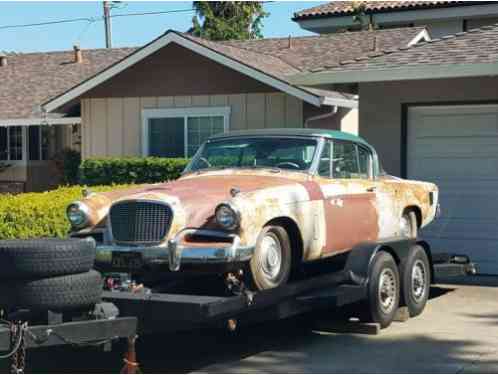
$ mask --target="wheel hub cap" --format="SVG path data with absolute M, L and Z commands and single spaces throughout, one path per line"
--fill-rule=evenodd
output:
M 419 260 L 417 260 L 414 265 L 412 269 L 412 294 L 414 299 L 418 302 L 423 299 L 426 289 L 427 285 L 426 280 L 426 273 L 425 266 L 423 262 Z
M 379 296 L 380 306 L 384 313 L 389 313 L 393 309 L 396 299 L 396 279 L 394 274 L 391 269 L 384 269 L 381 274 L 379 280 Z
M 278 275 L 280 271 L 282 262 L 282 252 L 280 244 L 278 240 L 272 235 L 266 235 L 263 239 L 261 244 L 262 254 L 262 269 L 266 276 L 271 280 L 275 279 Z

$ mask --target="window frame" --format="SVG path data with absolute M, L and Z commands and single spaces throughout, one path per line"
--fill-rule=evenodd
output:
M 367 147 L 357 142 L 345 140 L 331 139 L 326 139 L 321 150 L 318 162 L 319 163 L 322 157 L 323 153 L 326 149 L 326 144 L 330 142 L 330 159 L 329 168 L 330 168 L 328 177 L 320 175 L 317 168 L 317 174 L 321 177 L 331 179 L 349 180 L 360 179 L 364 178 L 338 178 L 333 176 L 334 164 L 333 158 L 334 154 L 335 145 L 338 143 L 346 143 L 354 145 L 356 150 L 355 154 L 356 158 L 356 163 L 359 169 L 360 164 L 359 157 L 359 149 L 363 149 L 369 155 L 368 170 L 368 175 L 367 179 L 371 180 L 375 179 L 373 166 L 374 160 L 374 153 Z
M 28 145 L 27 128 L 26 126 L 18 125 L 11 125 L 2 127 L 7 129 L 7 151 L 8 159 L 0 159 L 0 162 L 7 163 L 11 165 L 18 165 L 22 166 L 27 165 L 28 160 L 27 159 L 27 149 Z M 10 133 L 9 129 L 12 127 L 21 127 L 21 137 L 22 145 L 21 149 L 22 153 L 22 158 L 19 160 L 10 160 Z
M 223 117 L 223 128 L 226 133 L 229 129 L 231 109 L 228 105 L 223 107 L 195 107 L 173 108 L 151 108 L 142 110 L 142 156 L 146 157 L 150 156 L 149 149 L 149 122 L 151 119 L 172 118 L 183 118 L 184 124 L 184 153 L 183 157 L 188 158 L 188 117 Z

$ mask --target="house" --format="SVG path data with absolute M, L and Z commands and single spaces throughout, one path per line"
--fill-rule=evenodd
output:
M 398 49 L 384 51 L 341 63 L 333 67 L 298 74 L 290 79 L 294 84 L 327 87 L 331 85 L 357 85 L 359 97 L 359 133 L 377 148 L 385 169 L 390 173 L 404 177 L 433 181 L 439 185 L 443 216 L 424 233 L 436 249 L 445 249 L 454 252 L 468 253 L 478 262 L 481 273 L 498 274 L 498 119 L 498 23 Z
M 62 110 L 71 103 L 81 102 L 82 142 L 82 154 L 84 158 L 103 156 L 137 156 L 190 157 L 207 137 L 220 131 L 272 127 L 328 127 L 357 133 L 357 104 L 356 93 L 346 86 L 317 88 L 292 84 L 288 78 L 301 72 L 319 69 L 380 49 L 403 47 L 428 39 L 425 28 L 405 28 L 400 30 L 381 30 L 295 38 L 276 38 L 246 41 L 213 42 L 175 31 L 169 31 L 106 69 L 46 102 L 43 108 L 49 113 Z
M 360 28 L 360 23 L 353 20 L 357 7 L 361 2 L 364 6 L 365 22 L 370 23 L 381 29 L 419 26 L 423 25 L 427 27 L 430 34 L 434 39 L 446 35 L 469 30 L 498 22 L 498 2 L 488 1 L 361 1 L 334 1 L 326 4 L 296 12 L 293 18 L 303 29 L 322 34 L 347 30 L 352 31 Z
M 131 48 L 86 50 L 83 57 L 80 48 L 71 51 L 17 54 L 13 53 L 0 55 L 0 165 L 9 165 L 7 169 L 0 173 L 0 190 L 15 191 L 34 191 L 43 190 L 57 183 L 58 179 L 53 160 L 63 148 L 80 149 L 79 124 L 81 123 L 79 103 L 71 103 L 61 112 L 45 113 L 41 107 L 42 102 L 70 88 L 132 52 Z

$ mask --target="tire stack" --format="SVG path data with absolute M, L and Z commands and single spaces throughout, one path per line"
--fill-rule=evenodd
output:
M 99 272 L 92 270 L 94 264 L 96 251 L 93 239 L 39 239 L 35 240 L 8 240 L 0 241 L 0 307 L 9 310 L 17 310 L 24 309 L 36 312 L 51 311 L 55 312 L 78 311 L 91 308 L 100 301 L 102 293 L 102 279 Z

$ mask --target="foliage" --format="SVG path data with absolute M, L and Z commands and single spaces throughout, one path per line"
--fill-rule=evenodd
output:
M 21 239 L 47 237 L 62 237 L 66 236 L 70 228 L 69 222 L 67 221 L 65 212 L 68 204 L 82 197 L 82 186 L 74 186 L 72 187 L 62 187 L 58 189 L 47 192 L 39 193 L 29 193 L 14 195 L 0 195 L 0 239 Z M 122 189 L 129 186 L 123 185 L 119 186 L 104 186 L 92 187 L 92 191 L 96 192 L 101 191 L 106 191 L 114 189 Z
M 367 12 L 366 6 L 366 2 L 363 1 L 353 2 L 352 8 L 353 7 L 353 23 L 359 23 L 362 30 L 372 31 L 378 28 L 374 22 L 373 17 L 369 14 Z
M 262 2 L 253 2 L 241 1 L 237 2 L 225 1 L 216 1 L 212 2 L 202 1 L 194 1 L 193 6 L 197 14 L 192 18 L 193 26 L 191 30 L 193 35 L 212 40 L 241 40 L 259 38 L 263 37 L 261 31 L 263 18 L 267 17 L 270 14 L 264 11 Z
M 78 183 L 78 177 L 79 169 L 81 162 L 81 156 L 80 152 L 67 148 L 58 153 L 54 158 L 56 165 L 62 176 L 62 182 L 66 185 L 74 185 Z
M 174 158 L 166 158 L 148 157 L 146 158 L 132 157 L 126 158 L 101 158 L 87 159 L 82 162 L 80 168 L 80 183 L 87 185 L 100 185 L 162 182 L 178 178 L 188 162 L 188 159 Z

